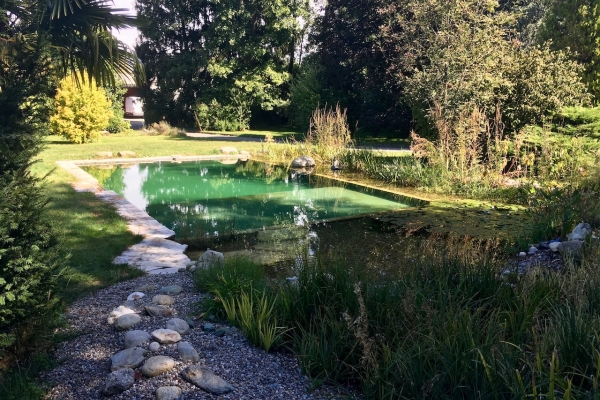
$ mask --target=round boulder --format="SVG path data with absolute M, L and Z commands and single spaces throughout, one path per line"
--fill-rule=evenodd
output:
M 181 397 L 182 391 L 178 386 L 164 386 L 159 388 L 158 388 L 156 392 L 156 399 L 159 400 L 175 400 L 179 398 L 180 395 Z
M 146 360 L 144 364 L 141 369 L 142 374 L 147 377 L 154 377 L 164 373 L 172 369 L 175 365 L 175 361 L 171 357 L 165 356 L 153 356 Z
M 120 369 L 129 368 L 136 368 L 144 362 L 144 357 L 147 352 L 143 349 L 138 347 L 134 347 L 123 350 L 111 356 L 111 371 L 115 371 Z
M 174 298 L 168 295 L 156 295 L 152 297 L 152 302 L 157 305 L 173 305 L 174 303 Z
M 117 318 L 114 323 L 115 329 L 119 331 L 127 330 L 129 329 L 141 321 L 141 317 L 139 315 L 135 314 L 126 314 Z
M 135 378 L 135 373 L 133 369 L 129 368 L 123 368 L 125 369 L 120 369 L 111 373 L 108 377 L 103 390 L 103 393 L 108 396 L 114 395 L 122 392 L 130 388 L 134 384 Z
M 188 334 L 190 330 L 190 326 L 189 325 L 185 320 L 178 318 L 174 318 L 169 320 L 168 320 L 166 324 L 166 328 L 177 332 L 181 335 L 183 335 Z
M 149 333 L 141 330 L 132 330 L 125 333 L 124 340 L 124 347 L 127 348 L 135 347 L 140 345 L 151 341 L 151 337 Z
M 291 167 L 294 168 L 299 168 L 314 167 L 316 164 L 313 158 L 308 156 L 302 156 L 295 158 L 292 162 Z

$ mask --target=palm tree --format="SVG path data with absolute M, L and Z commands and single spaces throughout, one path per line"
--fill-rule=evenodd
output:
M 0 19 L 0 36 L 0 63 L 9 63 L 25 51 L 39 51 L 41 46 L 48 46 L 55 50 L 59 56 L 62 74 L 65 75 L 69 72 L 85 73 L 104 84 L 115 84 L 115 74 L 132 73 L 139 65 L 137 57 L 126 48 L 124 44 L 114 38 L 111 32 L 113 28 L 120 29 L 136 25 L 136 17 L 120 14 L 125 9 L 116 9 L 111 7 L 112 2 L 107 0 L 0 0 L 0 11 L 4 11 Z

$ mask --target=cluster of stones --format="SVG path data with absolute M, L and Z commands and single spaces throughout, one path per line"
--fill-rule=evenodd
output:
M 515 272 L 523 275 L 533 268 L 539 265 L 544 265 L 555 270 L 560 270 L 563 265 L 563 257 L 570 257 L 577 260 L 580 256 L 586 239 L 591 236 L 594 238 L 592 229 L 590 225 L 582 222 L 575 227 L 571 233 L 567 234 L 567 241 L 562 241 L 559 239 L 532 245 L 527 252 L 519 252 L 519 260 L 515 262 L 513 267 L 506 269 L 502 275 L 509 275 Z
M 182 339 L 195 325 L 192 319 L 176 318 L 174 295 L 179 294 L 183 289 L 177 285 L 159 288 L 155 285 L 144 285 L 128 296 L 124 304 L 114 309 L 106 320 L 118 331 L 125 331 L 123 349 L 110 357 L 111 363 L 111 371 L 106 380 L 103 391 L 106 396 L 118 394 L 132 387 L 137 379 L 152 379 L 174 368 L 177 361 L 169 356 L 151 354 L 161 351 L 161 346 L 176 344 L 180 361 L 189 365 L 181 372 L 181 377 L 196 386 L 212 394 L 220 395 L 233 391 L 234 387 L 200 363 L 200 356 L 192 344 Z M 163 328 L 149 332 L 132 329 L 142 321 L 142 317 L 134 311 L 135 301 L 144 297 L 151 292 L 157 292 L 152 298 L 152 304 L 143 307 L 148 317 L 161 318 L 168 318 Z M 156 390 L 156 400 L 175 400 L 183 393 L 179 386 L 163 386 Z M 211 331 L 211 324 L 207 323 L 203 325 L 206 331 Z

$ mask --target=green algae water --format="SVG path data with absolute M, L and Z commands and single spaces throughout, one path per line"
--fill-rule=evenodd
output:
M 175 232 L 177 237 L 216 236 L 279 225 L 304 225 L 308 223 L 388 211 L 393 211 L 424 204 L 422 201 L 378 190 L 342 182 L 322 176 L 303 175 L 286 168 L 250 161 L 214 161 L 177 162 L 164 162 L 141 164 L 87 166 L 82 168 L 97 179 L 104 188 L 117 192 L 133 204 Z

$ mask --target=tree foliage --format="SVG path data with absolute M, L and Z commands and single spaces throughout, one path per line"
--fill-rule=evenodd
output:
M 590 91 L 596 98 L 600 98 L 600 0 L 549 0 L 550 7 L 544 19 L 539 35 L 542 42 L 550 40 L 552 49 L 570 50 L 573 58 L 584 66 L 583 77 Z
M 402 101 L 403 92 L 398 80 L 389 74 L 394 70 L 388 48 L 384 51 L 381 45 L 382 29 L 385 25 L 387 16 L 382 12 L 388 5 L 398 3 L 391 0 L 332 0 L 327 2 L 321 17 L 317 19 L 317 29 L 313 39 L 318 47 L 319 82 L 322 87 L 320 96 L 322 101 L 331 104 L 338 103 L 348 110 L 348 116 L 351 127 L 358 121 L 361 128 L 372 133 L 387 132 L 398 132 L 408 135 L 410 119 L 410 114 Z
M 125 54 L 124 49 L 110 34 L 110 27 L 124 27 L 133 22 L 131 18 L 113 14 L 109 1 L 95 0 L 82 1 L 66 0 L 0 0 L 0 346 L 10 343 L 3 334 L 13 332 L 16 323 L 27 323 L 26 318 L 36 314 L 52 302 L 51 288 L 57 259 L 54 255 L 56 241 L 49 223 L 44 220 L 44 207 L 46 202 L 37 179 L 29 172 L 32 161 L 41 148 L 43 136 L 48 132 L 50 111 L 57 78 L 66 71 L 81 71 L 104 82 L 111 82 L 114 70 L 129 69 L 133 66 L 133 56 Z
M 210 105 L 218 103 L 222 107 L 238 110 L 238 117 L 232 119 L 238 122 L 240 127 L 246 126 L 251 107 L 256 106 L 268 110 L 284 105 L 284 90 L 289 78 L 290 49 L 297 39 L 299 27 L 296 17 L 301 16 L 306 8 L 305 1 L 253 0 L 242 2 L 230 0 L 215 2 L 204 1 L 142 0 L 137 3 L 138 14 L 146 22 L 141 28 L 141 38 L 137 53 L 146 66 L 147 86 L 143 93 L 145 104 L 145 119 L 150 122 L 166 119 L 173 123 L 190 125 L 194 123 L 194 113 L 197 107 L 214 115 L 204 119 L 203 124 L 218 120 Z
M 95 80 L 88 81 L 83 77 L 71 76 L 62 79 L 55 98 L 55 113 L 50 117 L 51 129 L 53 133 L 64 137 L 74 143 L 87 143 L 98 139 L 103 129 L 108 126 L 109 120 L 114 114 L 105 90 L 97 86 Z
M 498 105 L 503 115 L 503 122 L 509 132 L 517 132 L 525 125 L 539 122 L 566 105 L 574 105 L 586 100 L 585 88 L 578 75 L 581 68 L 563 53 L 550 50 L 548 46 L 536 47 L 526 47 L 518 40 L 514 29 L 515 15 L 498 9 L 498 2 L 491 0 L 453 0 L 445 2 L 426 0 L 414 0 L 404 3 L 391 4 L 381 10 L 386 16 L 386 24 L 383 29 L 382 47 L 394 61 L 390 63 L 390 74 L 394 74 L 405 90 L 405 100 L 410 106 L 422 132 L 432 129 L 432 111 L 438 103 L 446 119 L 455 120 L 465 108 L 476 107 L 484 110 L 490 120 L 494 118 Z

